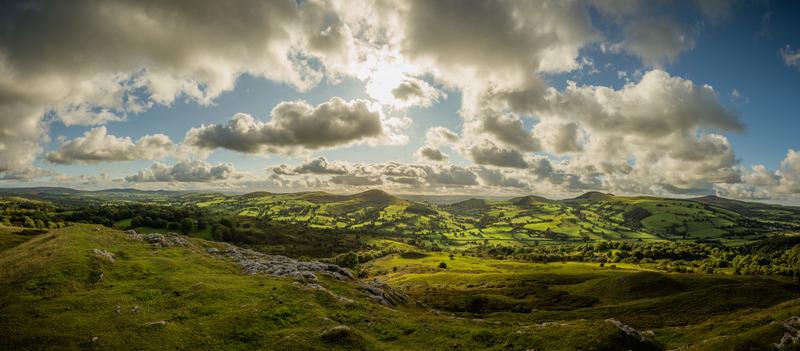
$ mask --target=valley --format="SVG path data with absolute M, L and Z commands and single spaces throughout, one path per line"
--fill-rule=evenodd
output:
M 407 349 L 423 346 L 429 349 L 548 350 L 645 350 L 798 349 L 800 338 L 800 238 L 797 225 L 800 209 L 707 197 L 691 199 L 629 198 L 591 192 L 575 199 L 551 200 L 527 195 L 502 201 L 472 199 L 448 205 L 405 200 L 377 190 L 351 195 L 318 193 L 228 195 L 203 193 L 97 192 L 81 193 L 60 189 L 41 189 L 11 194 L 3 191 L 0 236 L 0 325 L 6 332 L 1 349 L 185 349 L 189 348 L 310 350 Z

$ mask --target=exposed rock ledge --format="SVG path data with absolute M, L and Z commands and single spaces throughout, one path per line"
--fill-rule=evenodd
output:
M 325 274 L 335 278 L 338 280 L 355 279 L 352 273 L 345 269 L 337 265 L 315 261 L 309 262 L 303 262 L 279 255 L 268 255 L 252 250 L 229 245 L 226 249 L 222 251 L 210 249 L 206 251 L 210 254 L 224 255 L 233 259 L 235 263 L 242 267 L 242 273 L 247 274 L 262 274 L 275 277 L 290 277 L 306 279 L 316 282 L 318 281 L 315 273 Z
M 277 255 L 269 255 L 248 249 L 228 245 L 226 249 L 221 251 L 214 248 L 207 249 L 207 253 L 214 255 L 221 255 L 229 257 L 242 268 L 242 274 L 262 274 L 273 277 L 291 277 L 313 282 L 303 286 L 320 290 L 325 289 L 318 284 L 317 275 L 329 276 L 341 281 L 348 280 L 357 280 L 355 276 L 348 270 L 334 264 L 315 261 L 307 262 L 298 261 L 285 256 Z M 408 295 L 403 291 L 393 288 L 388 284 L 376 280 L 370 283 L 358 282 L 363 285 L 365 294 L 370 298 L 384 306 L 391 306 L 408 300 Z M 333 295 L 344 302 L 352 302 L 352 300 Z

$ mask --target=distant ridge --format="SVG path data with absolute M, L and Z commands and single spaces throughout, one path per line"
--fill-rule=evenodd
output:
M 384 207 L 390 205 L 404 205 L 409 206 L 412 204 L 408 201 L 397 197 L 378 189 L 371 189 L 366 191 L 349 196 L 350 199 L 359 199 L 368 203 L 373 206 L 378 207 Z
M 523 205 L 527 205 L 540 204 L 544 203 L 547 204 L 557 203 L 560 201 L 553 200 L 538 196 L 530 195 L 527 196 L 519 197 L 507 200 L 517 206 Z
M 246 198 L 255 198 L 269 196 L 270 196 L 275 194 L 269 192 L 263 191 L 255 191 L 257 192 L 252 192 L 241 195 L 241 197 Z
M 116 193 L 139 194 L 153 194 L 170 195 L 174 195 L 185 194 L 195 192 L 193 191 L 189 191 L 167 190 L 142 190 L 131 188 L 118 188 L 114 189 L 109 189 L 93 191 L 90 192 L 97 193 Z M 90 191 L 77 191 L 85 193 Z
M 0 188 L 0 193 L 19 194 L 71 194 L 86 193 L 89 191 L 78 190 L 62 187 L 26 187 L 24 188 Z
M 601 201 L 615 196 L 612 194 L 608 194 L 600 192 L 594 191 L 590 191 L 572 199 L 567 199 L 563 201 L 583 200 L 596 201 Z

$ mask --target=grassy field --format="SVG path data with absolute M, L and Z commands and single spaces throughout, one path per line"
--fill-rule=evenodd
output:
M 655 344 L 668 349 L 691 345 L 688 349 L 713 350 L 725 345 L 731 349 L 768 349 L 782 337 L 785 328 L 778 322 L 800 313 L 800 287 L 782 278 L 765 278 L 662 273 L 644 269 L 635 265 L 618 264 L 602 267 L 594 263 L 562 263 L 534 264 L 468 256 L 418 252 L 391 255 L 371 262 L 365 267 L 369 274 L 403 288 L 412 296 L 433 307 L 450 311 L 460 318 L 480 318 L 486 320 L 501 320 L 506 323 L 545 325 L 551 323 L 574 327 L 577 321 L 597 325 L 608 319 L 614 319 L 641 331 L 648 331 Z
M 355 303 L 344 303 L 323 292 L 297 286 L 294 279 L 241 275 L 233 263 L 202 253 L 207 247 L 217 245 L 191 238 L 194 247 L 154 248 L 150 245 L 128 239 L 118 231 L 102 228 L 99 232 L 84 226 L 64 229 L 41 235 L 7 250 L 0 259 L 0 295 L 5 303 L 0 308 L 0 326 L 5 332 L 0 349 L 229 349 L 260 348 L 293 350 L 336 349 L 391 349 L 402 350 L 426 345 L 433 349 L 520 349 L 533 345 L 542 345 L 556 349 L 568 349 L 582 343 L 595 343 L 597 337 L 612 346 L 619 341 L 637 344 L 610 325 L 592 329 L 591 337 L 585 336 L 566 342 L 526 333 L 516 333 L 516 326 L 448 317 L 409 304 L 386 308 L 367 298 L 361 284 L 320 278 L 320 283 L 335 294 L 352 299 Z M 93 247 L 115 252 L 116 264 L 91 254 Z M 342 324 L 348 328 L 324 332 Z M 101 270 L 105 276 L 97 282 Z

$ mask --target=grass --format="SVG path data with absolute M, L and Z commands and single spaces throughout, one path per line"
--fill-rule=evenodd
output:
M 404 350 L 423 347 L 430 350 L 475 349 L 500 350 L 572 350 L 576 349 L 637 350 L 677 348 L 691 343 L 698 349 L 762 349 L 780 340 L 784 329 L 780 322 L 800 313 L 800 288 L 780 279 L 650 272 L 632 265 L 600 266 L 594 263 L 560 263 L 538 264 L 438 252 L 423 252 L 394 242 L 405 251 L 368 262 L 359 269 L 371 280 L 377 279 L 402 288 L 412 297 L 408 303 L 385 307 L 368 298 L 361 283 L 319 277 L 320 283 L 334 294 L 357 301 L 351 304 L 341 302 L 329 294 L 299 286 L 296 279 L 241 275 L 234 262 L 204 253 L 210 247 L 222 248 L 221 244 L 189 237 L 192 247 L 159 248 L 129 238 L 117 230 L 87 225 L 55 230 L 19 241 L 7 241 L 0 256 L 0 327 L 4 332 L 0 349 L 157 349 Z M 641 331 L 652 330 L 645 343 L 629 336 L 605 319 L 614 318 Z M 115 252 L 116 264 L 92 254 L 92 248 Z M 381 246 L 393 243 L 376 237 L 364 237 L 364 241 Z M 0 238 L 10 238 L 14 230 L 2 227 Z

